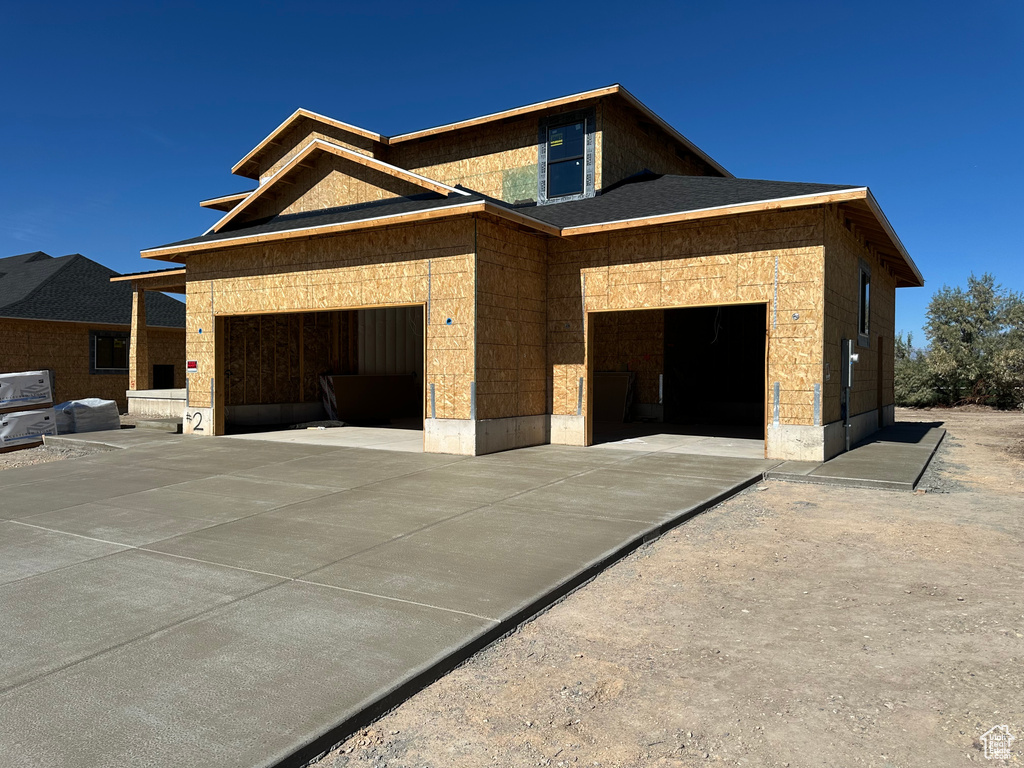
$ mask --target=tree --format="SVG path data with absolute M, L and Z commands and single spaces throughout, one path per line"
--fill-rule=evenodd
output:
M 912 335 L 908 333 L 905 339 L 902 333 L 895 338 L 894 376 L 895 401 L 899 406 L 926 407 L 936 404 L 938 397 L 932 385 L 932 375 L 929 367 L 927 353 L 922 350 L 914 350 L 912 343 Z
M 978 278 L 970 275 L 966 290 L 944 286 L 933 297 L 929 304 L 925 329 L 930 348 L 925 356 L 930 382 L 938 401 L 944 404 L 979 403 L 1005 408 L 1024 404 L 1024 297 L 996 284 L 992 275 L 987 273 Z

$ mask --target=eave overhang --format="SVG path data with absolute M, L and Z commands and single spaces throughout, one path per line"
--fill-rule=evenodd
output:
M 833 192 L 810 194 L 683 211 L 660 215 L 561 227 L 541 221 L 518 209 L 510 208 L 493 201 L 478 199 L 434 209 L 371 217 L 359 220 L 246 235 L 243 231 L 237 236 L 153 248 L 141 251 L 141 257 L 183 263 L 189 254 L 294 239 L 300 239 L 456 217 L 487 215 L 554 237 L 569 238 L 721 217 L 830 205 L 835 205 L 850 222 L 855 224 L 883 263 L 893 271 L 898 287 L 922 286 L 925 280 L 866 186 Z

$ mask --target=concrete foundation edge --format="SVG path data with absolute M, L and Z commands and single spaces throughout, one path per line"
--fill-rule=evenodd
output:
M 824 462 L 846 451 L 846 431 L 842 421 L 835 421 L 823 426 L 790 425 L 768 426 L 766 440 L 767 458 L 782 460 Z M 851 446 L 864 439 L 881 428 L 895 423 L 895 405 L 884 406 L 880 413 L 877 408 L 851 417 L 850 442 Z
M 464 419 L 424 419 L 424 451 L 430 453 L 442 453 L 474 456 L 548 443 L 550 439 L 549 416 L 544 415 L 527 416 L 480 420 Z
M 183 417 L 186 409 L 186 389 L 171 389 L 169 390 L 127 390 L 128 415 L 146 418 L 174 418 L 179 419 Z
M 586 430 L 585 417 L 581 415 L 550 415 L 550 440 L 551 444 L 582 446 L 586 446 Z
M 201 436 L 213 436 L 213 408 L 201 408 L 191 407 L 187 409 L 183 418 L 183 434 Z

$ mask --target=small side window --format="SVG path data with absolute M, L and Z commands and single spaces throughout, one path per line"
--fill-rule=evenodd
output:
M 865 263 L 861 261 L 859 272 L 858 313 L 858 345 L 864 347 L 870 346 L 870 282 L 871 278 L 870 267 Z

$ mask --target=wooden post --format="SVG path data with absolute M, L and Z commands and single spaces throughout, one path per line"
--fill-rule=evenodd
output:
M 213 373 L 214 386 L 210 404 L 213 411 L 211 430 L 213 435 L 224 435 L 226 418 L 226 388 L 227 384 L 225 374 L 226 336 L 226 317 L 219 316 L 214 319 L 214 369 Z
M 584 353 L 585 367 L 585 377 L 583 391 L 583 405 L 582 412 L 584 416 L 584 446 L 590 446 L 594 444 L 593 391 L 595 359 L 594 349 L 595 339 L 594 323 L 591 322 L 591 313 L 583 312 L 583 319 L 584 325 L 583 332 L 585 347 Z
M 148 346 L 148 333 L 146 317 L 144 289 L 137 285 L 133 285 L 133 298 L 131 324 L 131 333 L 129 349 L 129 389 L 133 391 L 140 390 L 147 390 L 152 388 Z

